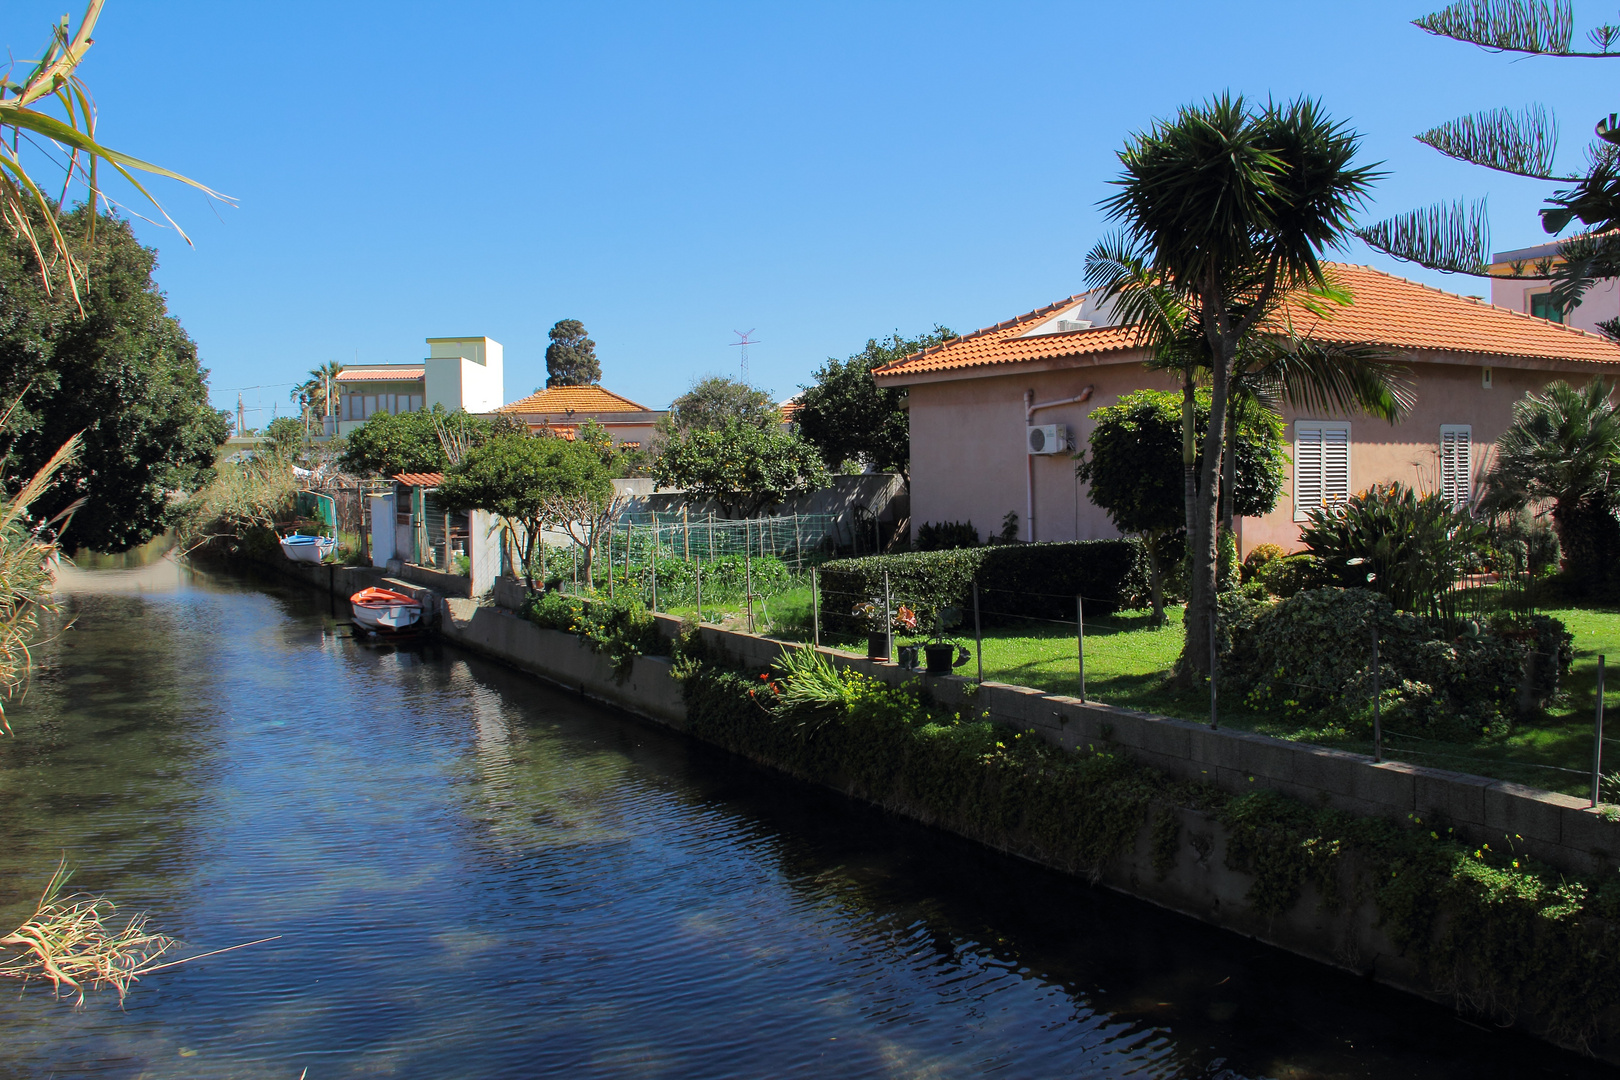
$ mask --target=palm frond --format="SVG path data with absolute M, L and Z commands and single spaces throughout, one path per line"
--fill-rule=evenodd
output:
M 81 287 L 88 282 L 87 267 L 77 260 L 55 221 L 75 180 L 87 184 L 87 204 L 93 209 L 107 200 L 100 186 L 99 163 L 104 160 L 131 184 L 188 244 L 191 240 L 131 170 L 173 179 L 231 205 L 234 200 L 184 175 L 101 144 L 95 136 L 96 116 L 91 96 L 76 71 L 92 43 L 91 35 L 105 0 L 88 0 L 86 13 L 72 33 L 66 16 L 52 28 L 52 38 L 39 61 L 22 84 L 6 82 L 0 88 L 0 132 L 10 131 L 11 140 L 0 139 L 0 218 L 15 236 L 26 239 L 33 250 L 47 292 L 52 288 L 53 273 L 60 268 L 82 312 Z M 38 135 L 66 153 L 62 195 L 54 200 L 45 195 L 22 162 L 20 135 Z M 52 98 L 61 106 L 65 121 L 30 106 Z M 44 245 L 32 219 L 44 220 L 49 235 Z M 89 229 L 93 240 L 94 214 Z
M 1545 180 L 1575 182 L 1579 177 L 1558 175 L 1553 172 L 1558 140 L 1558 129 L 1555 117 L 1543 106 L 1536 104 L 1517 112 L 1504 108 L 1483 111 L 1442 124 L 1415 137 L 1419 140 L 1450 157 L 1510 174 Z
M 1474 276 L 1489 276 L 1489 229 L 1484 199 L 1469 205 L 1457 200 L 1451 203 L 1438 203 L 1426 209 L 1416 210 L 1355 230 L 1355 234 L 1371 247 L 1401 260 L 1410 261 L 1431 269 Z
M 1432 34 L 1494 50 L 1541 55 L 1605 55 L 1572 52 L 1573 14 L 1569 0 L 1459 0 L 1441 10 L 1414 20 L 1414 25 Z
M 1253 388 L 1257 397 L 1275 410 L 1275 403 L 1284 403 L 1302 412 L 1347 415 L 1360 413 L 1395 423 L 1409 414 L 1417 399 L 1409 368 L 1392 362 L 1387 351 L 1371 345 L 1327 343 L 1285 334 L 1264 336 L 1248 350 L 1246 370 L 1239 377 L 1245 388 Z

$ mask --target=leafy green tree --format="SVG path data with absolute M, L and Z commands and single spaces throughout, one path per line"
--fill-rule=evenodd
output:
M 1197 490 L 1190 538 L 1191 570 L 1186 643 L 1180 665 L 1185 681 L 1208 672 L 1208 636 L 1216 602 L 1219 536 L 1218 480 L 1234 373 L 1241 343 L 1272 309 L 1277 296 L 1307 287 L 1326 289 L 1329 285 L 1321 260 L 1324 249 L 1343 240 L 1376 172 L 1352 165 L 1360 138 L 1326 116 L 1309 98 L 1252 110 L 1242 98 L 1222 95 L 1199 107 L 1184 107 L 1175 118 L 1134 136 L 1119 155 L 1123 168 L 1118 192 L 1103 203 L 1110 217 L 1123 221 L 1127 240 L 1145 253 L 1147 267 L 1183 307 L 1187 324 L 1199 330 L 1208 353 L 1212 416 L 1197 471 Z M 1144 324 L 1151 348 L 1153 326 Z
M 815 490 L 828 483 L 828 472 L 818 451 L 799 437 L 768 429 L 734 418 L 719 429 L 697 427 L 688 429 L 665 446 L 652 471 L 659 486 L 685 490 L 689 496 L 716 500 L 728 516 L 750 516 L 793 495 Z
M 481 508 L 505 519 L 507 531 L 519 551 L 526 580 L 533 584 L 531 571 L 544 528 L 551 523 L 551 502 L 561 493 L 582 487 L 601 495 L 600 485 L 592 486 L 589 452 L 559 439 L 531 437 L 525 434 L 505 433 L 469 450 L 460 463 L 448 469 L 439 490 L 439 499 L 456 512 Z
M 431 410 L 393 414 L 375 414 L 347 438 L 347 446 L 341 461 L 344 471 L 367 476 L 390 476 L 403 472 L 443 472 L 449 464 L 442 428 L 452 428 L 458 435 L 458 444 L 465 446 L 477 445 L 490 435 L 489 422 L 460 410 L 448 412 L 439 404 Z
M 1486 479 L 1482 508 L 1491 511 L 1517 511 L 1533 504 L 1550 502 L 1552 521 L 1566 560 L 1567 577 L 1576 588 L 1591 591 L 1607 581 L 1620 557 L 1620 525 L 1615 516 L 1620 494 L 1620 412 L 1612 396 L 1613 385 L 1599 376 L 1580 389 L 1560 380 L 1549 383 L 1540 393 L 1530 393 L 1514 405 L 1512 422 L 1497 442 L 1494 466 Z
M 557 321 L 548 333 L 550 341 L 545 354 L 548 374 L 546 388 L 598 384 L 601 379 L 600 363 L 595 354 L 595 342 L 588 337 L 583 323 L 573 318 Z
M 1089 415 L 1095 426 L 1077 468 L 1078 477 L 1088 484 L 1090 501 L 1104 509 L 1119 531 L 1139 535 L 1144 539 L 1155 618 L 1162 620 L 1164 609 L 1161 545 L 1165 538 L 1183 531 L 1185 519 L 1182 492 L 1182 402 L 1179 393 L 1143 389 L 1124 396 L 1116 404 L 1095 409 Z M 1234 509 L 1240 516 L 1261 516 L 1273 510 L 1283 488 L 1288 459 L 1283 447 L 1283 423 L 1273 412 L 1250 402 L 1236 415 L 1233 481 Z M 1195 445 L 1201 446 L 1210 422 L 1210 392 L 1198 391 L 1195 397 Z
M 83 432 L 82 447 L 35 511 L 50 517 L 75 500 L 86 500 L 70 525 L 64 542 L 103 551 L 121 551 L 146 542 L 171 524 L 177 496 L 206 485 L 228 429 L 223 416 L 209 405 L 206 378 L 193 341 L 170 313 L 152 276 L 157 254 L 138 243 L 126 221 L 80 207 L 61 217 L 60 228 L 97 284 L 83 296 L 83 309 L 61 290 L 48 293 L 38 275 L 33 247 L 26 238 L 9 237 L 0 252 L 0 401 L 15 405 L 3 467 L 8 475 L 33 475 L 75 433 Z
M 1460 200 L 1439 203 L 1356 230 L 1359 236 L 1377 250 L 1433 269 L 1482 277 L 1503 276 L 1524 279 L 1551 279 L 1553 304 L 1567 313 L 1597 280 L 1620 276 L 1620 130 L 1613 114 L 1598 120 L 1582 171 L 1557 168 L 1558 130 L 1553 114 L 1538 104 L 1521 110 L 1489 109 L 1436 126 L 1416 137 L 1446 156 L 1514 176 L 1571 185 L 1554 193 L 1540 213 L 1545 232 L 1556 235 L 1578 220 L 1588 228 L 1558 244 L 1556 256 L 1492 272 L 1488 221 L 1483 200 L 1468 207 Z M 1592 51 L 1573 47 L 1574 17 L 1567 0 L 1462 0 L 1414 21 L 1414 25 L 1431 34 L 1498 52 L 1569 58 L 1617 59 L 1620 26 L 1602 23 L 1586 32 Z M 1607 320 L 1604 331 L 1620 338 L 1620 320 Z
M 718 430 L 735 420 L 763 429 L 778 427 L 781 422 L 780 409 L 769 393 L 737 380 L 711 375 L 698 380 L 687 392 L 674 399 L 668 415 L 661 423 L 661 434 L 666 438 L 697 429 Z
M 901 390 L 878 387 L 872 373 L 878 367 L 956 338 L 955 332 L 936 324 L 932 332 L 913 338 L 903 338 L 897 331 L 885 340 L 869 339 L 862 351 L 842 361 L 831 358 L 817 371 L 815 384 L 804 388 L 799 398 L 800 408 L 795 418 L 801 436 L 819 450 L 829 469 L 837 470 L 850 460 L 880 471 L 899 472 L 909 480 L 909 415 L 901 406 Z
M 306 432 L 302 421 L 288 416 L 273 419 L 266 427 L 266 436 L 269 441 L 271 453 L 285 460 L 290 460 L 306 440 Z

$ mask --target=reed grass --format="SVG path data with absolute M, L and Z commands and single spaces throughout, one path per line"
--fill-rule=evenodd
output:
M 110 986 L 116 990 L 121 1005 L 131 986 L 146 974 L 278 939 L 277 935 L 166 962 L 158 960 L 182 945 L 176 938 L 149 931 L 144 912 L 118 923 L 115 904 L 107 898 L 83 893 L 64 893 L 70 874 L 63 861 L 49 880 L 31 917 L 11 933 L 0 937 L 0 977 L 28 982 L 37 979 L 50 981 L 58 998 L 65 988 L 76 995 L 75 1006 L 83 1005 L 88 991 Z
M 43 892 L 32 916 L 11 933 L 0 938 L 0 976 L 28 981 L 39 978 L 50 981 L 58 997 L 65 989 L 77 995 L 76 1005 L 83 1005 L 87 990 L 110 986 L 116 989 L 121 1004 L 132 983 L 159 967 L 157 960 L 180 944 L 173 938 L 148 931 L 146 915 L 140 913 L 121 923 L 114 921 L 116 906 L 107 898 L 63 891 L 70 875 L 64 865 L 59 865 Z

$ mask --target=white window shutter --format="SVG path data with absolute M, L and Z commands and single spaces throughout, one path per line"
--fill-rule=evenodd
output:
M 1322 432 L 1317 430 L 1297 430 L 1296 435 L 1295 476 L 1294 492 L 1295 498 L 1295 520 L 1303 520 L 1310 511 L 1322 506 Z
M 1444 499 L 1453 506 L 1465 508 L 1472 504 L 1471 428 L 1467 425 L 1442 425 L 1440 439 L 1440 486 Z
M 1295 506 L 1294 521 L 1304 521 L 1311 511 L 1346 502 L 1350 493 L 1350 424 L 1341 422 L 1300 421 L 1295 423 Z

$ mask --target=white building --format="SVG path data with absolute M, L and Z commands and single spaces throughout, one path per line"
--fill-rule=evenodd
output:
M 473 413 L 488 413 L 500 408 L 504 400 L 503 353 L 501 344 L 485 336 L 448 338 L 427 338 L 428 356 L 418 364 L 396 365 L 357 365 L 346 367 L 336 377 L 337 414 L 335 426 L 337 434 L 348 435 L 377 413 L 415 412 L 441 405 L 449 412 L 460 408 Z

